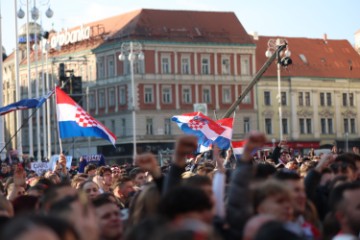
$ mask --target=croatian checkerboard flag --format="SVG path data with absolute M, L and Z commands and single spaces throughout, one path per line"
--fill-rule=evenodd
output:
M 218 149 L 223 149 L 225 150 L 229 148 L 230 148 L 231 138 L 232 140 L 233 126 L 233 118 L 226 118 L 218 120 L 217 119 L 216 123 L 223 127 L 226 130 L 218 136 L 215 140 L 214 143 L 220 148 Z
M 57 117 L 59 126 L 60 138 L 81 137 L 99 137 L 105 139 L 109 141 L 115 146 L 116 137 L 113 133 L 102 124 L 91 116 L 85 111 L 70 97 L 63 91 L 58 87 L 56 89 L 56 97 Z
M 225 128 L 221 126 L 214 121 L 210 118 L 200 112 L 194 112 L 190 113 L 187 113 L 180 115 L 172 117 L 172 121 L 176 122 L 182 131 L 187 134 L 196 135 L 198 138 L 198 143 L 205 146 L 209 146 L 217 137 L 225 131 Z
M 209 144 L 209 142 L 206 142 L 198 147 L 198 152 L 202 153 L 208 151 L 212 149 L 212 144 L 216 144 L 220 150 L 221 149 L 226 150 L 230 148 L 233 130 L 233 118 L 226 118 L 218 120 L 217 119 L 216 123 L 221 126 L 225 129 L 216 139 Z

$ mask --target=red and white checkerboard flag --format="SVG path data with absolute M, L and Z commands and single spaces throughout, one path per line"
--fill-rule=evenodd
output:
M 77 104 L 74 100 L 58 87 L 56 87 L 56 102 L 57 116 L 59 127 L 60 138 L 81 137 L 99 137 L 105 139 L 109 141 L 115 146 L 116 136 L 111 131 L 98 121 L 91 116 Z

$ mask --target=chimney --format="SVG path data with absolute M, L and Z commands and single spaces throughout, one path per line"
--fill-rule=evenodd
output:
M 323 35 L 323 40 L 326 45 L 327 43 L 327 39 L 328 41 L 327 35 L 325 32 Z
M 254 31 L 256 32 L 253 32 L 253 39 L 257 41 L 258 40 L 259 40 L 258 32 Z

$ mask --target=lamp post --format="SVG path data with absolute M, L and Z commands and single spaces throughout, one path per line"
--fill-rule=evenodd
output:
M 278 93 L 277 97 L 278 101 L 279 124 L 279 140 L 282 141 L 283 139 L 283 132 L 282 117 L 281 84 L 281 66 L 285 66 L 285 67 L 291 64 L 293 62 L 290 58 L 291 52 L 289 51 L 287 41 L 283 39 L 269 39 L 268 42 L 268 48 L 265 54 L 269 59 L 272 56 L 274 52 L 276 53 L 277 65 L 277 75 Z M 281 56 L 283 53 L 284 57 Z M 282 51 L 286 49 L 284 52 Z
M 29 7 L 31 0 L 26 0 L 25 4 L 20 1 L 21 5 L 26 5 L 26 39 L 27 47 L 26 45 L 27 53 L 27 62 L 28 84 L 28 98 L 32 98 L 31 78 L 30 65 L 30 43 L 29 20 L 29 15 L 31 14 L 31 17 L 34 22 L 35 29 L 34 36 L 34 41 L 33 49 L 35 53 L 35 58 L 36 66 L 35 64 L 36 84 L 36 97 L 39 97 L 39 77 L 37 71 L 38 44 L 38 40 L 37 37 L 39 33 L 36 32 L 36 22 L 40 15 L 39 10 L 36 6 L 36 0 L 33 0 L 33 7 L 30 14 L 29 11 Z M 37 156 L 39 162 L 41 157 L 40 128 L 40 113 L 38 112 L 36 113 L 37 123 L 37 149 L 38 147 Z M 33 157 L 33 122 L 31 117 L 29 120 L 29 155 Z M 41 5 L 47 5 L 48 7 L 47 12 L 46 10 L 45 15 L 49 18 L 53 17 L 53 12 L 49 6 L 49 4 L 50 0 L 40 0 L 37 2 Z M 20 8 L 17 13 L 17 16 L 22 19 L 25 15 L 24 11 Z M 45 124 L 45 122 L 42 123 Z
M 142 46 L 140 42 L 132 41 L 130 42 L 123 42 L 121 46 L 121 53 L 119 56 L 119 60 L 124 62 L 126 60 L 126 56 L 128 57 L 127 58 L 130 63 L 131 85 L 132 91 L 131 104 L 132 102 L 131 108 L 132 112 L 133 132 L 133 160 L 135 159 L 137 151 L 136 140 L 136 94 L 135 87 L 134 66 L 134 62 L 137 60 L 144 60 L 144 55 L 142 51 Z

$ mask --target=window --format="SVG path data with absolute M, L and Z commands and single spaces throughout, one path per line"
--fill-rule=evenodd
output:
M 309 118 L 303 119 L 305 118 L 300 118 L 299 121 L 300 130 L 300 134 L 311 134 L 312 132 L 312 120 Z
M 324 134 L 333 134 L 333 120 L 330 118 L 326 119 L 328 118 L 321 118 L 320 122 L 321 124 L 321 133 Z
M 202 58 L 201 63 L 201 73 L 205 75 L 210 74 L 210 62 L 209 58 Z
M 354 94 L 353 93 L 349 93 L 349 104 L 350 106 L 354 106 Z
M 108 70 L 107 68 L 108 74 L 107 72 L 108 77 L 112 77 L 115 76 L 114 58 L 114 56 L 112 55 L 110 56 L 108 56 L 107 59 L 107 64 Z
M 332 98 L 331 93 L 320 93 L 320 106 L 332 106 Z
M 266 134 L 272 134 L 272 120 L 270 118 L 266 118 L 265 121 L 265 130 Z
M 99 103 L 98 101 L 99 105 L 99 108 L 105 108 L 105 91 L 103 90 L 99 90 L 98 93 L 99 99 Z
M 328 124 L 328 132 L 329 134 L 333 134 L 333 120 L 331 119 L 329 119 L 327 120 Z
M 281 92 L 281 104 L 282 106 L 286 106 L 287 104 L 287 99 L 286 92 Z
M 147 103 L 153 103 L 153 88 L 149 86 L 147 87 L 145 87 L 144 92 L 144 102 Z
M 230 61 L 229 57 L 223 57 L 222 62 L 222 74 L 227 75 L 231 74 L 230 73 Z
M 355 134 L 356 132 L 355 120 L 356 119 L 352 118 L 350 120 L 350 133 Z
M 170 87 L 163 87 L 162 92 L 162 102 L 168 104 L 172 102 L 171 89 Z
M 151 118 L 147 118 L 146 121 L 146 134 L 149 135 L 153 135 L 153 119 Z
M 162 73 L 165 74 L 170 74 L 171 70 L 170 69 L 170 58 L 168 57 L 162 57 L 161 61 Z
M 119 90 L 119 101 L 120 105 L 125 105 L 126 103 L 126 91 L 125 87 L 121 87 Z
M 144 72 L 144 61 L 142 60 L 136 59 L 138 60 L 136 60 L 133 62 L 134 66 L 133 68 L 134 72 L 134 74 L 143 74 Z
M 225 103 L 231 103 L 231 91 L 230 87 L 223 87 L 222 92 L 222 102 Z
M 126 136 L 126 120 L 127 119 L 123 118 L 121 120 L 121 126 L 122 136 Z
M 305 102 L 306 106 L 310 106 L 311 105 L 310 102 L 311 102 L 310 99 L 311 101 L 310 96 L 310 92 L 305 92 Z
M 205 103 L 211 103 L 211 92 L 209 88 L 203 88 L 202 93 L 202 101 Z
M 344 121 L 344 131 L 345 133 L 349 133 L 349 124 L 348 119 L 345 118 Z
M 265 106 L 270 106 L 271 105 L 270 92 L 269 91 L 265 91 L 264 94 L 264 102 Z
M 343 105 L 344 106 L 354 106 L 354 97 L 353 93 L 343 93 L 342 97 Z
M 111 107 L 115 106 L 115 90 L 116 89 L 112 88 L 110 89 L 109 90 L 109 106 Z
M 348 119 L 349 118 L 345 118 L 344 121 L 344 133 L 349 133 L 354 134 L 356 133 L 355 120 L 354 118 Z
M 310 119 L 306 119 L 306 124 L 307 134 L 311 134 L 312 132 L 312 120 Z
M 111 120 L 111 130 L 116 136 L 116 124 L 115 120 Z
M 98 69 L 98 78 L 103 78 L 105 76 L 104 67 L 104 57 L 100 57 L 96 60 L 98 61 L 97 65 Z
M 325 94 L 324 93 L 320 93 L 320 106 L 325 106 Z
M 283 118 L 282 121 L 282 130 L 283 134 L 288 134 L 288 120 L 285 118 Z
M 331 93 L 326 93 L 327 102 L 327 106 L 332 106 L 332 104 Z
M 91 109 L 95 109 L 96 107 L 95 97 L 94 93 L 90 93 L 89 96 L 89 108 Z M 24 112 L 26 112 L 25 110 Z
M 170 118 L 166 118 L 164 121 L 164 134 L 167 135 L 171 135 L 171 120 Z
M 342 97 L 343 105 L 343 106 L 347 106 L 347 95 L 348 94 L 344 93 L 342 95 L 343 99 Z
M 191 88 L 189 87 L 183 87 L 182 90 L 182 99 L 183 103 L 190 104 L 192 101 L 191 92 Z
M 244 118 L 244 133 L 246 133 L 250 132 L 250 128 L 251 130 L 250 125 L 250 118 Z
M 250 75 L 250 66 L 249 61 L 250 63 L 249 56 L 241 56 L 241 75 Z
M 322 134 L 326 134 L 327 133 L 326 128 L 326 119 L 325 118 L 321 118 L 321 132 Z
M 304 105 L 303 92 L 299 92 L 298 95 L 299 106 L 303 106 Z
M 242 101 L 243 104 L 250 104 L 251 102 L 251 96 L 250 98 L 251 94 L 249 93 L 246 95 L 245 96 Z
M 185 58 L 181 58 L 181 73 L 184 74 L 190 74 L 190 58 L 187 58 L 183 57 Z
M 305 122 L 303 118 L 300 118 L 299 121 L 300 134 L 305 134 Z

